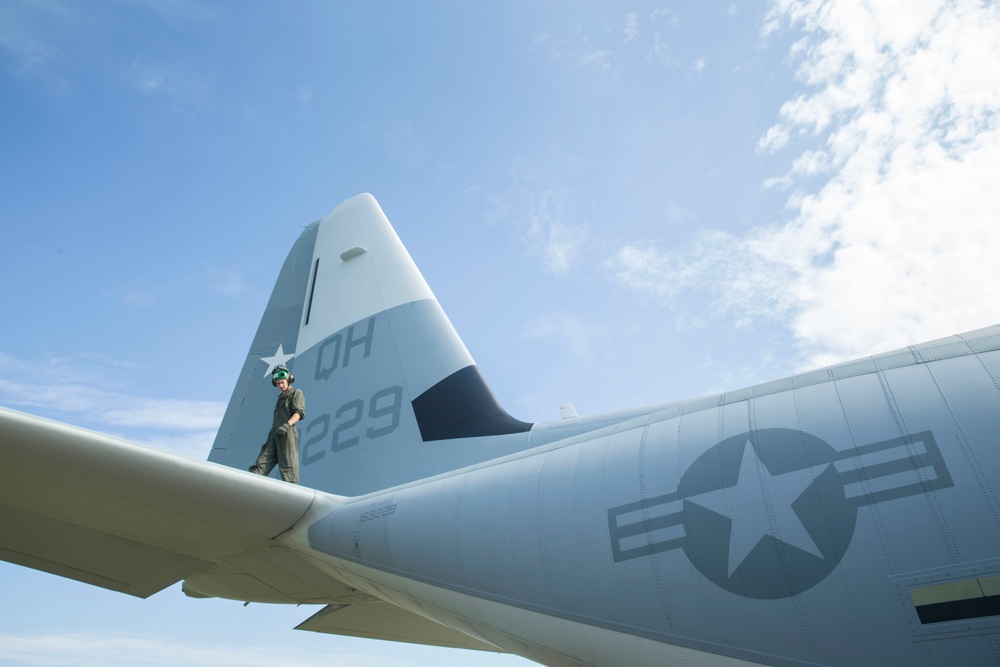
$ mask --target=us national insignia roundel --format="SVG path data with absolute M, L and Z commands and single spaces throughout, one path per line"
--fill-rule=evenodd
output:
M 930 431 L 839 451 L 818 437 L 799 430 L 776 428 L 741 433 L 715 444 L 698 457 L 684 473 L 675 492 L 611 508 L 608 517 L 614 561 L 619 562 L 680 549 L 703 576 L 727 591 L 749 598 L 774 599 L 802 593 L 826 578 L 845 556 L 854 533 L 858 507 L 951 486 L 952 481 Z

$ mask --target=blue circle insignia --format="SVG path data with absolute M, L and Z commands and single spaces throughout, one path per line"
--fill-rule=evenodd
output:
M 695 567 L 713 583 L 736 594 L 757 599 L 775 599 L 802 593 L 827 577 L 843 558 L 852 538 L 856 522 L 856 504 L 846 500 L 843 483 L 833 464 L 838 453 L 822 439 L 798 430 L 775 428 L 752 431 L 731 437 L 709 448 L 687 469 L 678 486 L 678 495 L 683 498 L 684 552 Z

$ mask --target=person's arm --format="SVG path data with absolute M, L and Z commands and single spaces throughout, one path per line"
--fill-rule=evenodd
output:
M 292 413 L 288 420 L 289 426 L 294 426 L 299 421 L 304 418 L 305 410 L 305 403 L 304 394 L 301 390 L 297 390 L 293 393 L 292 400 Z

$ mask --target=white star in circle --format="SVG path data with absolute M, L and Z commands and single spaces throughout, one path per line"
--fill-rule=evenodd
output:
M 270 375 L 273 368 L 278 365 L 285 365 L 289 360 L 295 356 L 294 354 L 285 354 L 283 351 L 283 346 L 280 344 L 275 354 L 270 357 L 261 357 L 260 360 L 268 364 L 268 367 L 264 375 L 265 378 Z
M 806 468 L 773 476 L 762 462 L 748 439 L 745 446 L 736 485 L 686 498 L 712 511 L 731 518 L 731 526 L 728 573 L 730 577 L 762 538 L 767 535 L 819 557 L 823 557 L 815 543 L 792 508 L 792 504 L 815 479 L 810 469 Z M 768 507 L 774 515 L 769 517 Z

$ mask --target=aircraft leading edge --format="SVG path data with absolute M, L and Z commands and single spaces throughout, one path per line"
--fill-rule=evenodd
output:
M 208 462 L 194 462 L 11 411 L 0 410 L 0 558 L 143 597 L 183 579 L 187 594 L 250 601 L 326 603 L 301 629 L 517 654 L 547 665 L 996 665 L 1000 657 L 1000 325 L 739 390 L 622 412 L 529 425 L 504 411 L 374 198 L 361 194 L 304 230 L 285 262 L 233 393 Z M 274 391 L 268 374 L 277 363 L 289 366 L 308 401 L 300 429 L 301 487 L 245 473 L 269 427 Z M 78 479 L 79 465 L 93 471 L 95 479 Z

